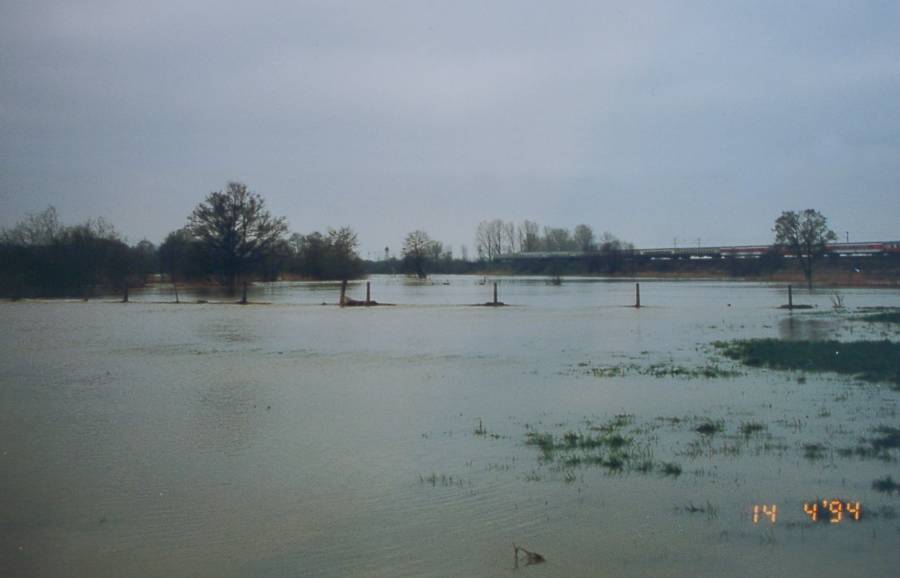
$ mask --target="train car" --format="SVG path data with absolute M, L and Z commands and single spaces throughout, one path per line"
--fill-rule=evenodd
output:
M 720 247 L 719 250 L 719 254 L 724 257 L 751 258 L 758 258 L 774 250 L 772 245 L 759 245 L 757 246 L 742 246 Z
M 866 256 L 883 255 L 900 252 L 900 242 L 871 242 L 849 243 L 834 243 L 826 245 L 826 250 L 828 253 L 840 256 Z

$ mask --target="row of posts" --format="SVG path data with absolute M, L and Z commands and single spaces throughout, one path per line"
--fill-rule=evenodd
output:
M 347 298 L 346 293 L 348 284 L 348 280 L 343 280 L 341 284 L 339 305 L 344 306 L 347 302 Z M 641 308 L 640 295 L 640 283 L 635 283 L 635 301 L 634 308 Z M 491 305 L 496 306 L 500 305 L 498 297 L 498 283 L 493 281 L 493 300 Z M 366 284 L 366 295 L 364 304 L 368 306 L 372 303 L 371 298 L 371 282 L 367 281 Z M 245 290 L 245 296 L 242 302 L 246 303 L 246 287 Z
M 640 283 L 635 283 L 635 295 L 634 308 L 641 308 Z M 493 282 L 493 300 L 491 304 L 495 306 L 500 304 L 498 297 L 498 282 Z M 346 295 L 347 281 L 342 281 L 340 303 L 343 306 L 346 302 Z M 371 283 L 366 281 L 366 293 L 365 306 L 371 305 Z M 792 285 L 788 285 L 788 309 L 793 309 L 792 289 Z
M 339 303 L 342 307 L 347 303 L 346 293 L 348 281 L 344 279 L 341 284 L 341 290 Z M 635 283 L 635 299 L 634 308 L 641 308 L 640 289 L 640 283 Z M 371 282 L 366 281 L 366 295 L 364 304 L 368 306 L 372 303 L 371 298 Z M 498 299 L 498 282 L 493 282 L 493 298 L 492 305 L 496 306 L 500 303 Z M 792 285 L 788 285 L 788 301 L 787 308 L 793 310 Z M 247 304 L 247 281 L 243 285 L 242 298 L 239 304 Z M 123 303 L 128 302 L 129 297 L 127 284 L 124 288 Z

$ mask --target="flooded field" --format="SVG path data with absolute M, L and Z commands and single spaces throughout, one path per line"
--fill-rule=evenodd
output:
M 225 305 L 233 296 L 182 291 L 180 306 L 167 286 L 132 294 L 129 305 L 109 301 L 0 303 L 0 360 L 0 576 L 710 576 L 743 575 L 893 576 L 900 565 L 900 426 L 897 384 L 826 372 L 775 370 L 725 357 L 720 341 L 760 338 L 850 341 L 900 339 L 898 324 L 863 319 L 875 307 L 900 307 L 898 291 L 841 289 L 845 309 L 834 310 L 832 291 L 794 291 L 794 301 L 814 308 L 789 313 L 785 286 L 743 283 L 641 281 L 641 309 L 634 309 L 634 283 L 572 278 L 555 287 L 542 278 L 498 278 L 502 309 L 470 306 L 491 300 L 492 279 L 440 276 L 424 284 L 397 277 L 375 277 L 372 298 L 396 307 L 336 308 L 338 284 L 277 283 L 253 286 L 248 306 Z M 514 544 L 546 558 L 535 565 Z M 364 284 L 355 283 L 350 296 L 364 299 Z

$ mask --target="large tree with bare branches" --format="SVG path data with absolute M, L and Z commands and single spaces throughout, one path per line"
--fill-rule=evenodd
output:
M 248 190 L 246 184 L 230 181 L 224 190 L 210 193 L 194 210 L 190 218 L 189 229 L 192 235 L 201 242 L 214 261 L 219 272 L 230 287 L 234 287 L 238 279 L 250 272 L 251 268 L 269 253 L 283 237 L 287 230 L 286 220 L 282 217 L 276 218 L 269 213 L 261 196 Z

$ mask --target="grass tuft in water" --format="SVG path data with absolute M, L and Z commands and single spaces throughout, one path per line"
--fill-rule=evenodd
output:
M 707 500 L 705 505 L 697 506 L 690 502 L 689 505 L 683 508 L 684 511 L 691 514 L 704 513 L 707 515 L 707 519 L 711 520 L 718 518 L 718 514 L 719 508 Z
M 900 493 L 900 484 L 896 484 L 890 475 L 884 478 L 873 481 L 872 486 L 873 489 L 879 492 L 891 494 L 895 492 Z
M 695 432 L 705 435 L 713 435 L 717 433 L 721 433 L 724 429 L 724 422 L 720 420 L 718 421 L 708 421 L 703 423 L 695 428 Z
M 767 429 L 766 425 L 758 422 L 754 422 L 742 422 L 739 428 L 739 432 L 745 437 L 750 437 Z
M 873 439 L 870 442 L 874 450 L 881 452 L 900 448 L 900 428 L 896 428 L 888 426 L 880 426 L 875 429 L 876 433 L 881 434 L 877 437 Z
M 661 464 L 660 472 L 665 476 L 678 477 L 682 474 L 682 468 L 679 464 L 672 462 L 666 462 Z
M 526 433 L 526 445 L 537 446 L 542 451 L 545 456 L 551 456 L 554 452 L 556 448 L 553 435 L 549 433 L 531 432 Z
M 824 445 L 816 443 L 809 444 L 803 444 L 804 454 L 804 458 L 811 460 L 819 460 L 825 458 L 825 452 L 826 448 Z
M 875 437 L 862 440 L 868 444 L 859 444 L 856 448 L 843 450 L 842 452 L 851 453 L 864 458 L 874 458 L 886 461 L 893 461 L 892 451 L 900 448 L 900 429 L 889 426 L 882 425 L 872 430 L 877 434 Z

